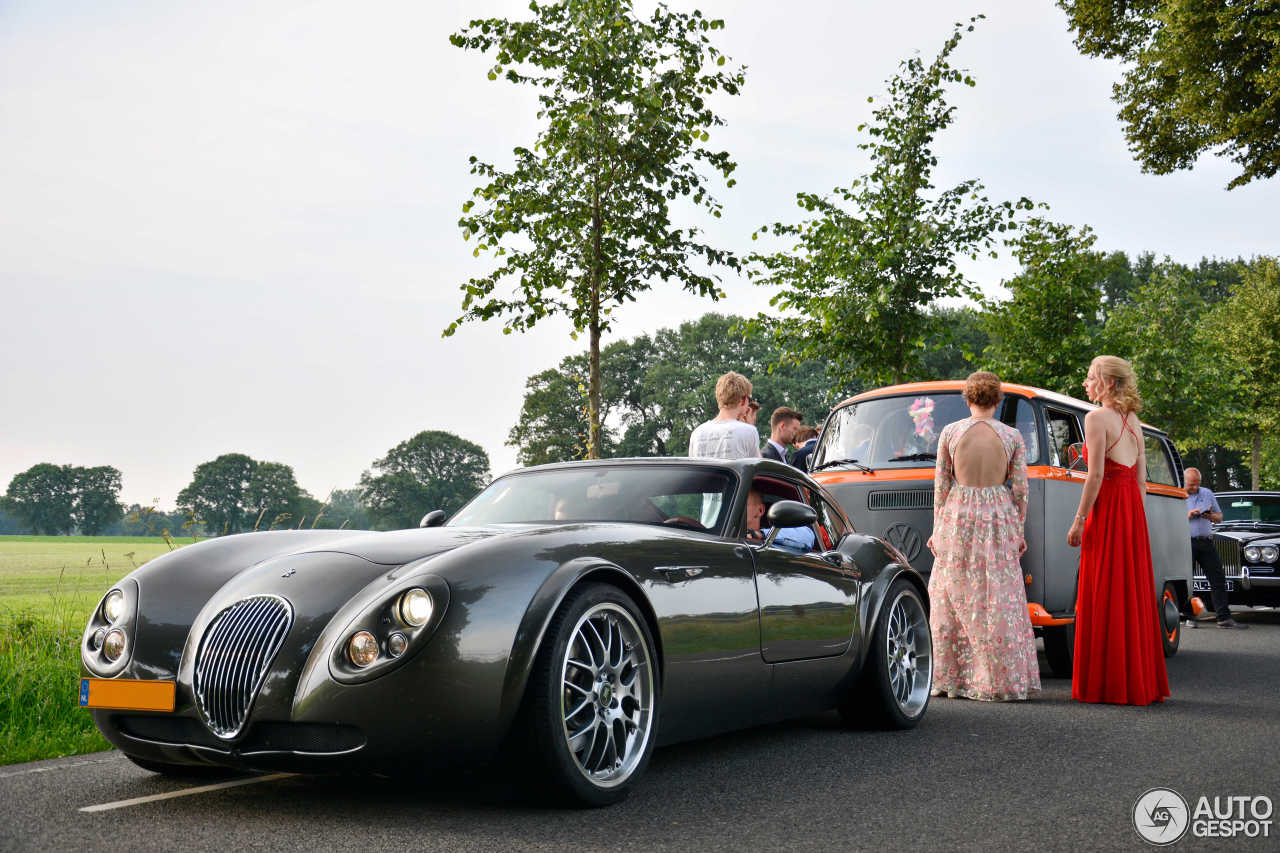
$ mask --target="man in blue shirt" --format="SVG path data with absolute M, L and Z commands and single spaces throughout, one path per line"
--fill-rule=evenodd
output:
M 816 537 L 811 527 L 780 528 L 778 534 L 774 539 L 772 545 L 794 553 L 803 554 L 814 550 L 816 543 Z M 759 542 L 767 538 L 772 528 L 760 528 L 765 512 L 765 506 L 762 493 L 754 488 L 749 492 L 746 511 L 747 537 L 749 541 Z
M 1193 560 L 1200 567 L 1210 586 L 1213 606 L 1216 613 L 1217 623 L 1220 628 L 1244 629 L 1249 627 L 1236 622 L 1231 616 L 1224 572 L 1212 538 L 1211 524 L 1222 521 L 1221 509 L 1212 491 L 1201 486 L 1201 472 L 1195 467 L 1185 469 L 1187 504 Z

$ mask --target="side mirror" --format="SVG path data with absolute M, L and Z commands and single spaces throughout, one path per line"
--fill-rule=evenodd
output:
M 816 511 L 809 505 L 798 501 L 782 500 L 774 503 L 768 511 L 766 519 L 769 526 L 775 528 L 803 527 L 813 524 L 817 519 Z
M 429 512 L 421 519 L 419 526 L 421 528 L 440 527 L 446 519 L 445 511 L 437 509 Z
M 1087 471 L 1087 466 L 1083 451 L 1084 446 L 1083 442 L 1077 442 L 1069 445 L 1066 449 L 1067 469 L 1075 471 Z

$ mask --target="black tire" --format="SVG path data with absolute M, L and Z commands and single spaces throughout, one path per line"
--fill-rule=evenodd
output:
M 1073 674 L 1075 628 L 1074 621 L 1066 625 L 1046 626 L 1042 628 L 1046 656 L 1051 673 L 1056 677 L 1070 679 Z
M 932 641 L 926 608 L 917 587 L 901 577 L 890 586 L 871 635 L 871 642 L 858 683 L 837 709 L 847 724 L 857 727 L 871 726 L 892 729 L 913 729 L 923 717 L 929 703 L 933 669 Z
M 173 764 L 144 759 L 124 752 L 125 757 L 137 766 L 147 771 L 178 779 L 198 779 L 221 778 L 246 775 L 245 771 L 240 771 L 229 768 L 213 765 L 195 765 Z
M 1171 582 L 1165 582 L 1158 604 L 1157 613 L 1157 623 L 1161 636 L 1162 645 L 1165 658 L 1173 657 L 1177 652 L 1180 644 L 1181 632 L 1181 616 L 1178 604 L 1179 599 L 1175 585 Z M 1170 621 L 1174 626 L 1171 632 L 1168 627 Z
M 660 700 L 655 646 L 649 627 L 633 600 L 619 588 L 607 584 L 589 583 L 572 590 L 551 621 L 531 673 L 525 720 L 532 760 L 547 798 L 557 803 L 582 807 L 601 807 L 621 801 L 644 771 L 653 749 L 659 718 Z M 579 733 L 570 735 L 570 727 L 578 727 Z M 577 701 L 577 713 L 568 703 Z M 589 666 L 574 665 L 580 659 Z

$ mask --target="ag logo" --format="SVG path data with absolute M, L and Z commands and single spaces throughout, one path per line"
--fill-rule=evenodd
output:
M 1170 845 L 1180 840 L 1187 832 L 1189 825 L 1189 810 L 1186 801 L 1174 790 L 1163 788 L 1153 788 L 1144 793 L 1135 804 L 1132 817 L 1134 828 L 1144 840 L 1159 846 Z
M 909 561 L 913 561 L 921 552 L 921 538 L 919 532 L 913 527 L 907 523 L 899 522 L 890 526 L 885 532 L 884 537 L 887 542 L 899 550 Z

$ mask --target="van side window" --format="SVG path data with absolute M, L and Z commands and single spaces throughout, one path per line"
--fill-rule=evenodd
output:
M 1002 420 L 1007 424 L 1017 429 L 1023 439 L 1026 450 L 1026 464 L 1031 465 L 1042 464 L 1039 443 L 1039 432 L 1034 410 L 1029 401 L 1023 398 L 1010 401 L 1011 405 L 1006 405 Z
M 1048 465 L 1067 468 L 1069 464 L 1067 449 L 1070 445 L 1082 441 L 1079 423 L 1075 415 L 1046 407 L 1046 423 L 1048 435 L 1049 451 Z
M 1158 437 L 1148 434 L 1144 434 L 1147 475 L 1148 482 L 1174 486 L 1178 485 L 1169 457 L 1163 442 Z

